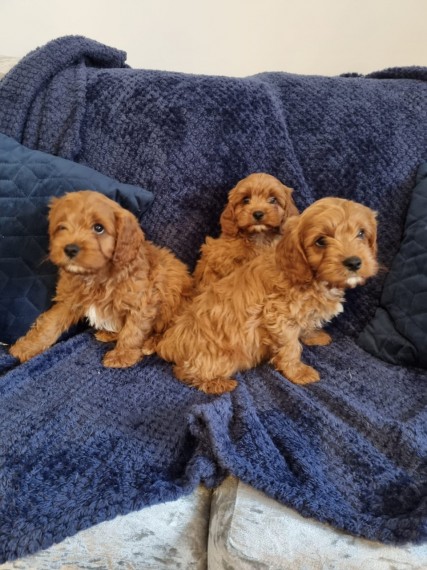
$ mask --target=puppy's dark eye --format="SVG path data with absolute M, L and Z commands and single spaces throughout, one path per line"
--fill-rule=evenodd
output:
M 362 239 L 366 238 L 365 237 L 365 231 L 364 229 L 360 229 L 357 235 L 357 238 Z
M 245 204 L 249 204 L 250 202 L 250 197 L 245 197 L 242 199 L 242 203 Z
M 96 224 L 94 224 L 93 229 L 94 232 L 99 235 L 103 233 L 104 231 L 104 226 L 98 223 Z
M 60 225 L 56 228 L 56 231 L 62 231 L 66 229 L 66 226 L 62 224 Z
M 318 247 L 322 248 L 326 247 L 327 243 L 326 238 L 324 237 L 320 237 L 315 241 L 315 245 Z
M 268 199 L 268 203 L 272 204 L 276 204 L 278 202 L 276 197 L 273 196 Z

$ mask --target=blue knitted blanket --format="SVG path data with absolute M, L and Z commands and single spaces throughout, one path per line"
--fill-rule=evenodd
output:
M 427 372 L 397 367 L 375 359 L 356 345 L 355 338 L 375 312 L 384 275 L 347 294 L 345 310 L 330 328 L 335 342 L 329 347 L 304 347 L 304 359 L 321 371 L 321 382 L 307 387 L 292 385 L 266 364 L 240 375 L 237 391 L 218 397 L 208 396 L 175 380 L 170 365 L 153 355 L 129 370 L 104 369 L 100 361 L 105 348 L 87 331 L 58 344 L 44 354 L 20 366 L 3 350 L 0 359 L 0 561 L 42 549 L 100 521 L 191 492 L 201 482 L 214 487 L 229 473 L 309 517 L 324 521 L 353 534 L 390 543 L 417 542 L 427 539 Z M 301 210 L 319 197 L 334 195 L 361 201 L 379 212 L 379 259 L 386 268 L 397 251 L 417 167 L 427 156 L 427 68 L 393 69 L 367 76 L 317 77 L 268 72 L 247 78 L 214 77 L 129 69 L 124 53 L 82 37 L 65 37 L 52 42 L 28 55 L 0 83 L 0 131 L 28 146 L 80 162 L 124 182 L 150 189 L 156 198 L 142 222 L 149 239 L 168 247 L 193 268 L 205 235 L 218 235 L 218 220 L 228 192 L 238 180 L 252 172 L 267 171 L 295 189 L 294 199 Z

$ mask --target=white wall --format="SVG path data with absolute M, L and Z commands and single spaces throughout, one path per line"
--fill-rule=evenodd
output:
M 130 0 L 0 0 L 0 55 L 20 56 L 56 37 L 69 34 L 81 34 L 126 51 L 130 66 L 198 73 L 244 76 L 261 71 L 284 71 L 332 75 L 350 71 L 365 73 L 387 67 L 406 65 L 427 65 L 427 0 Z

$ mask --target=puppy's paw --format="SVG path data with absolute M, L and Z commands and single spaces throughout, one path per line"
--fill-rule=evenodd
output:
M 302 385 L 312 383 L 319 381 L 320 377 L 319 373 L 313 368 L 300 362 L 297 364 L 291 364 L 287 363 L 284 365 L 279 365 L 275 362 L 276 369 L 281 373 L 288 379 L 293 383 Z
M 301 385 L 313 383 L 319 381 L 320 377 L 319 372 L 310 366 L 300 363 L 290 374 L 289 371 L 286 375 L 289 380 L 296 384 L 300 384 Z
M 329 334 L 322 330 L 318 330 L 308 334 L 301 337 L 301 342 L 308 346 L 324 346 L 328 345 L 332 342 L 332 338 Z
M 104 355 L 103 361 L 103 365 L 107 367 L 116 368 L 126 368 L 132 366 L 138 362 L 142 359 L 141 351 L 136 349 L 129 349 L 125 351 L 116 348 L 109 351 Z
M 24 339 L 19 339 L 16 343 L 9 348 L 9 353 L 18 360 L 22 363 L 27 361 L 43 351 L 38 349 L 31 343 L 27 343 Z
M 200 390 L 208 394 L 218 395 L 229 392 L 233 391 L 237 387 L 238 383 L 236 380 L 230 378 L 226 379 L 219 378 L 213 380 L 205 381 L 198 383 L 192 384 Z
M 95 333 L 95 337 L 98 341 L 107 343 L 108 342 L 112 342 L 116 341 L 118 337 L 118 333 L 102 330 L 100 330 Z

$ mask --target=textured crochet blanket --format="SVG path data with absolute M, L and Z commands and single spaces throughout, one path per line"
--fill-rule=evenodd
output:
M 304 359 L 321 371 L 321 382 L 307 387 L 292 385 L 266 364 L 240 375 L 237 391 L 218 397 L 207 396 L 174 380 L 170 365 L 153 355 L 129 370 L 104 369 L 100 360 L 105 349 L 88 331 L 71 338 L 21 366 L 4 351 L 1 356 L 0 408 L 0 560 L 34 552 L 100 521 L 190 492 L 201 482 L 214 487 L 229 472 L 298 511 L 356 535 L 391 543 L 427 539 L 427 373 L 414 369 L 404 369 L 379 361 L 359 348 L 354 340 L 373 314 L 378 303 L 383 276 L 347 294 L 345 311 L 330 327 L 335 342 L 329 347 L 304 348 Z M 152 190 L 156 199 L 142 222 L 149 239 L 168 247 L 193 268 L 205 235 L 217 235 L 219 215 L 234 184 L 250 172 L 267 171 L 294 188 L 294 198 L 300 210 L 322 196 L 334 195 L 358 200 L 379 211 L 379 259 L 387 268 L 397 250 L 417 167 L 427 156 L 427 68 L 394 69 L 366 76 L 319 77 L 270 72 L 246 78 L 215 77 L 130 69 L 125 63 L 125 53 L 79 36 L 58 39 L 28 55 L 0 83 L 0 131 L 26 145 L 80 162 L 122 181 Z

